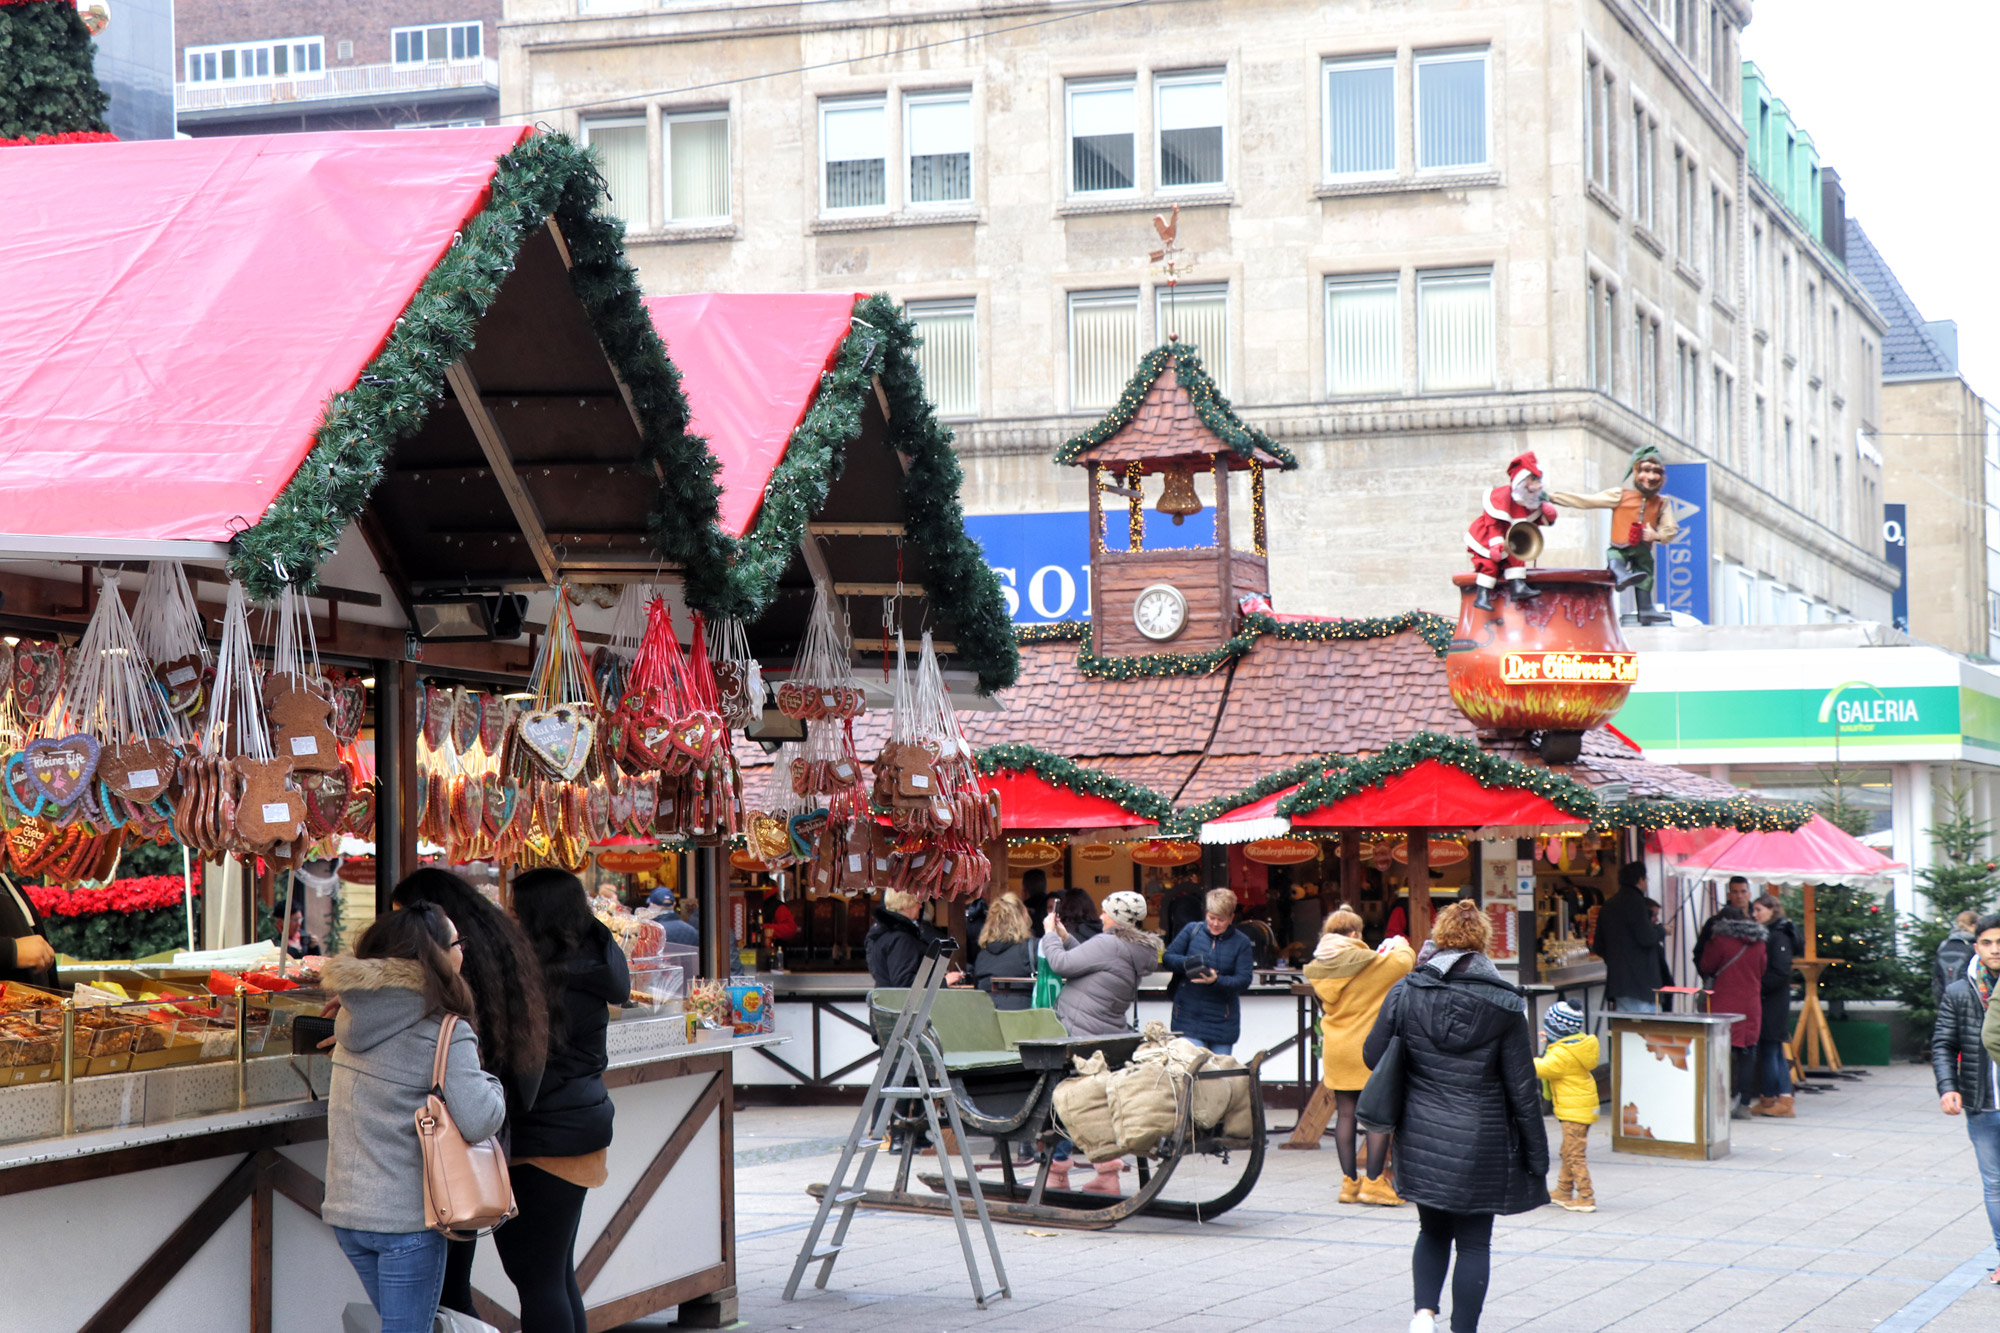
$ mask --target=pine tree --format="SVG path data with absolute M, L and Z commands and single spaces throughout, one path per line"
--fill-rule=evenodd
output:
M 1903 976 L 1897 992 L 1909 1013 L 1913 1031 L 1927 1033 L 1935 1017 L 1932 977 L 1937 950 L 1962 911 L 1983 914 L 1991 909 L 2000 890 L 2000 875 L 1988 849 L 1992 827 L 1971 815 L 1969 783 L 1959 779 L 1937 791 L 1937 809 L 1942 815 L 1929 831 L 1934 852 L 1932 865 L 1916 874 L 1917 888 L 1929 911 L 1906 922 L 1903 940 Z
M 0 0 L 0 140 L 82 133 L 103 134 L 107 129 L 102 116 L 109 100 L 94 75 L 94 49 L 90 34 L 73 0 Z
M 1834 884 L 1816 886 L 1814 922 L 1818 957 L 1841 960 L 1841 965 L 1825 969 L 1818 989 L 1822 1001 L 1833 1006 L 1852 1000 L 1878 1000 L 1898 995 L 1905 976 L 1896 952 L 1895 914 L 1879 894 L 1854 886 Z M 1787 918 L 1804 925 L 1802 891 L 1794 887 L 1784 892 Z
M 1854 782 L 1853 771 L 1845 765 L 1836 765 L 1825 771 L 1826 784 L 1816 805 L 1819 812 L 1831 824 L 1854 837 L 1861 838 L 1873 831 L 1873 814 L 1855 799 L 1852 793 Z

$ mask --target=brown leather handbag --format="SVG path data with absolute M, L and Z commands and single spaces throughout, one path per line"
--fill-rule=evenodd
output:
M 449 1049 L 457 1017 L 447 1013 L 442 1017 L 433 1068 L 433 1083 L 424 1106 L 414 1114 L 423 1160 L 425 1213 L 429 1227 L 455 1239 L 470 1239 L 491 1233 L 518 1212 L 511 1189 L 506 1153 L 497 1135 L 469 1145 L 455 1126 L 443 1095 Z

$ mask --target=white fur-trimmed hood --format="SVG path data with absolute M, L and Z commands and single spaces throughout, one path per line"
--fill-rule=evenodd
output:
M 413 959 L 360 959 L 350 954 L 342 954 L 327 962 L 322 969 L 321 980 L 324 989 L 335 994 L 381 990 L 422 990 L 424 983 L 423 963 Z

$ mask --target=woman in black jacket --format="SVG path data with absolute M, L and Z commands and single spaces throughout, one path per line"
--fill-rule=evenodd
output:
M 510 1123 L 533 1106 L 543 1077 L 548 1045 L 548 1014 L 535 950 L 518 922 L 459 876 L 435 867 L 423 867 L 406 876 L 393 890 L 391 901 L 399 910 L 428 902 L 441 908 L 456 928 L 460 942 L 460 972 L 473 998 L 473 1025 L 478 1036 L 481 1066 L 502 1081 Z M 476 1317 L 472 1301 L 471 1275 L 477 1241 L 452 1241 L 448 1244 L 445 1280 L 440 1305 Z
M 978 951 L 972 961 L 970 973 L 952 972 L 946 979 L 950 985 L 973 985 L 991 996 L 996 1010 L 1023 1010 L 1030 1007 L 1032 984 L 1035 970 L 1031 924 L 1019 895 L 1007 892 L 990 901 L 978 939 Z M 1007 982 L 1026 982 L 1014 986 Z M 996 988 L 996 980 L 1004 983 Z
M 1415 1309 L 1411 1333 L 1433 1331 L 1451 1251 L 1456 1247 L 1451 1329 L 1456 1333 L 1476 1330 L 1489 1279 L 1492 1226 L 1496 1214 L 1514 1214 L 1547 1205 L 1548 1146 L 1540 1109 L 1523 992 L 1504 982 L 1485 956 L 1492 926 L 1476 903 L 1459 901 L 1440 914 L 1431 933 L 1438 952 L 1390 990 L 1362 1052 L 1369 1067 L 1379 1066 L 1392 1038 L 1403 1038 L 1405 1085 L 1402 1118 L 1394 1134 L 1395 1188 L 1418 1207 L 1421 1230 L 1414 1249 Z
M 511 1121 L 510 1173 L 519 1214 L 493 1234 L 496 1250 L 519 1294 L 522 1333 L 587 1333 L 586 1315 L 574 1268 L 576 1235 L 587 1190 L 605 1183 L 614 1109 L 603 1081 L 609 1008 L 630 998 L 629 968 L 613 935 L 593 916 L 581 881 L 563 870 L 541 869 L 522 874 L 512 885 L 514 913 L 535 950 L 548 1007 L 549 1051 L 534 1105 Z
M 885 891 L 882 906 L 873 910 L 874 921 L 865 938 L 865 953 L 871 977 L 876 987 L 893 989 L 908 988 L 913 984 L 930 942 L 939 936 L 937 932 L 915 918 L 921 907 L 921 899 L 915 894 L 893 889 Z
M 1759 1095 L 1751 1114 L 1779 1118 L 1795 1118 L 1793 1089 L 1783 1047 L 1790 1030 L 1791 977 L 1798 938 L 1795 926 L 1785 918 L 1781 900 L 1767 892 L 1750 905 L 1754 921 L 1766 928 L 1766 966 L 1760 983 L 1761 1019 L 1754 1066 L 1759 1075 Z

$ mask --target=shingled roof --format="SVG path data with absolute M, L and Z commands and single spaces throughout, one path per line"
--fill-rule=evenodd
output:
M 1144 355 L 1121 397 L 1095 425 L 1063 444 L 1054 461 L 1069 465 L 1102 464 L 1118 467 L 1135 462 L 1152 471 L 1160 471 L 1170 461 L 1196 455 L 1222 455 L 1235 470 L 1258 465 L 1293 471 L 1298 461 L 1287 449 L 1239 417 L 1202 366 L 1194 346 L 1171 341 Z
M 1856 219 L 1847 218 L 1846 253 L 1848 268 L 1883 315 L 1887 325 L 1882 347 L 1882 375 L 1889 380 L 1915 378 L 1952 378 L 1960 375 L 1955 359 L 1924 326 L 1928 323 Z

